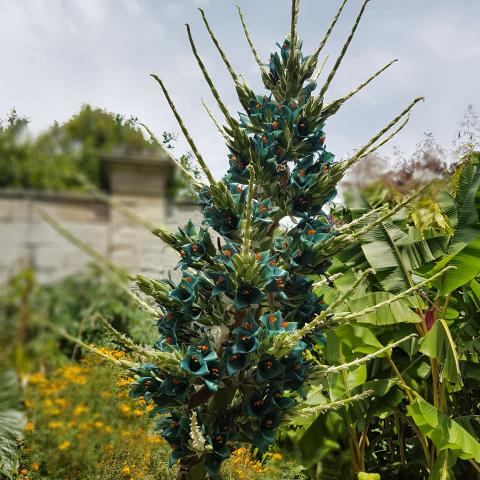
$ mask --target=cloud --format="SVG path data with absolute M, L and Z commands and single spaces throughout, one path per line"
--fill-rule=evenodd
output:
M 138 116 L 158 132 L 179 129 L 158 87 L 148 74 L 154 72 L 161 75 L 198 145 L 218 176 L 227 169 L 226 150 L 221 138 L 202 107 L 199 98 L 203 96 L 218 118 L 223 120 L 190 50 L 184 27 L 186 21 L 191 24 L 197 47 L 222 97 L 233 114 L 240 108 L 233 84 L 194 7 L 210 4 L 209 20 L 237 72 L 245 74 L 251 87 L 263 94 L 263 89 L 256 64 L 245 40 L 235 7 L 235 2 L 209 2 L 205 0 L 37 0 L 0 0 L 2 11 L 0 18 L 0 54 L 5 67 L 0 78 L 0 116 L 14 106 L 32 118 L 32 127 L 36 133 L 56 120 L 64 121 L 86 102 L 126 115 Z M 424 131 L 433 131 L 442 143 L 449 144 L 465 106 L 478 100 L 477 80 L 480 76 L 480 31 L 475 23 L 480 16 L 480 1 L 457 0 L 453 9 L 447 0 L 391 0 L 387 2 L 373 2 L 333 83 L 327 99 L 343 95 L 393 57 L 401 60 L 348 103 L 326 126 L 328 145 L 340 159 L 365 142 L 417 95 L 427 95 L 427 102 L 416 109 L 408 126 L 393 142 L 407 152 L 412 150 Z M 289 29 L 289 2 L 285 0 L 241 0 L 242 6 L 256 47 L 264 60 Z M 306 54 L 315 48 L 337 7 L 336 1 L 303 0 L 299 26 Z M 324 52 L 330 56 L 327 73 L 347 36 L 358 10 L 357 2 L 350 2 Z M 176 148 L 179 154 L 190 148 L 182 139 Z

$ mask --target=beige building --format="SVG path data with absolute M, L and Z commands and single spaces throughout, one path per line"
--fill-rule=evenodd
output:
M 42 282 L 54 281 L 83 268 L 93 260 L 62 236 L 38 214 L 41 209 L 74 235 L 109 259 L 132 272 L 140 272 L 153 276 L 165 276 L 169 270 L 173 269 L 177 261 L 176 254 L 145 228 L 135 223 L 116 209 L 88 194 L 35 192 L 29 191 L 0 190 L 0 283 L 23 268 L 32 268 L 36 271 L 38 280 Z M 120 202 L 151 222 L 174 230 L 180 225 L 184 225 L 190 217 L 198 225 L 201 220 L 200 210 L 192 203 L 169 199 L 166 194 L 167 182 L 175 167 L 165 152 L 155 154 L 129 155 L 116 154 L 102 158 L 102 168 L 107 190 L 111 198 Z

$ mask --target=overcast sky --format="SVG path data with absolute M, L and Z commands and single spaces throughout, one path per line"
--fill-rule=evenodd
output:
M 244 37 L 235 7 L 237 2 L 242 6 L 255 44 L 264 59 L 274 50 L 276 41 L 281 42 L 289 28 L 290 0 L 0 0 L 0 115 L 4 116 L 12 107 L 30 118 L 33 131 L 37 132 L 47 127 L 55 120 L 64 121 L 86 103 L 128 116 L 136 116 L 157 132 L 179 129 L 158 87 L 148 73 L 157 73 L 163 78 L 200 149 L 217 176 L 227 169 L 226 150 L 215 128 L 203 109 L 200 100 L 203 96 L 219 118 L 219 113 L 189 48 L 184 23 L 190 24 L 200 52 L 227 105 L 234 113 L 239 107 L 232 82 L 206 32 L 196 7 L 203 6 L 237 73 L 243 73 L 252 87 L 262 94 L 258 70 Z M 433 132 L 437 140 L 448 147 L 464 110 L 470 102 L 480 111 L 480 0 L 372 0 L 351 47 L 327 97 L 331 99 L 344 94 L 394 57 L 400 61 L 351 101 L 326 125 L 328 148 L 340 158 L 364 143 L 416 96 L 425 96 L 427 101 L 416 108 L 411 122 L 392 144 L 409 153 L 425 132 Z M 300 35 L 304 41 L 304 52 L 309 53 L 316 47 L 341 0 L 303 0 L 299 24 Z M 330 55 L 329 66 L 346 38 L 360 6 L 361 0 L 350 0 L 325 52 Z M 178 147 L 179 153 L 187 148 L 182 140 Z M 383 148 L 385 153 L 391 152 L 391 146 Z

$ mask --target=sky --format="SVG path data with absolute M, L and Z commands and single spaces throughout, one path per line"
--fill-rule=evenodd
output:
M 56 121 L 64 122 L 85 103 L 128 116 L 137 117 L 159 135 L 164 130 L 179 130 L 158 86 L 148 74 L 156 73 L 163 79 L 200 150 L 216 176 L 222 175 L 228 167 L 226 149 L 220 136 L 201 104 L 202 97 L 219 120 L 221 115 L 190 50 L 184 24 L 189 22 L 200 54 L 231 113 L 241 109 L 232 82 L 202 23 L 197 7 L 202 7 L 237 73 L 242 73 L 256 93 L 264 93 L 257 66 L 246 42 L 235 5 L 241 5 L 257 50 L 265 61 L 290 28 L 290 0 L 0 0 L 0 116 L 5 116 L 12 107 L 30 118 L 32 131 L 37 133 Z M 327 95 L 327 100 L 343 95 L 393 58 L 400 60 L 347 104 L 326 124 L 327 148 L 341 159 L 364 144 L 415 97 L 425 95 L 426 101 L 415 108 L 410 123 L 382 152 L 390 155 L 393 145 L 410 154 L 425 132 L 433 132 L 438 142 L 449 148 L 465 108 L 471 103 L 480 111 L 480 53 L 480 0 L 371 0 L 349 51 Z M 304 41 L 304 53 L 308 54 L 317 46 L 341 0 L 302 0 L 298 34 Z M 350 0 L 325 50 L 329 57 L 325 69 L 326 73 L 348 35 L 362 0 Z M 187 143 L 180 138 L 176 150 L 178 155 L 187 150 Z

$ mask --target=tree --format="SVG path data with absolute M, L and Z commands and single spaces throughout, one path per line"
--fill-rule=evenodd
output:
M 459 125 L 459 129 L 456 134 L 453 144 L 455 151 L 457 157 L 462 157 L 474 151 L 480 150 L 480 127 L 479 116 L 476 112 L 473 105 L 469 104 L 466 109 L 463 117 Z
M 116 147 L 132 152 L 160 148 L 158 144 L 146 140 L 138 126 L 135 118 L 126 119 L 120 115 L 111 113 L 85 104 L 80 111 L 63 124 L 55 124 L 36 138 L 31 137 L 28 133 L 28 118 L 19 116 L 14 109 L 0 125 L 0 187 L 19 188 L 42 190 L 68 190 L 82 188 L 77 176 L 82 173 L 88 180 L 97 186 L 101 186 L 99 155 Z

